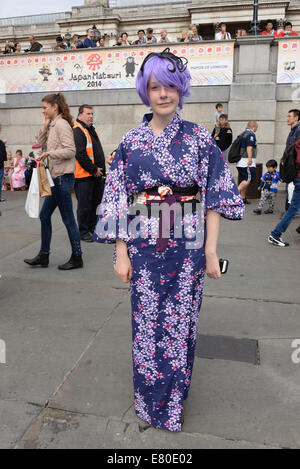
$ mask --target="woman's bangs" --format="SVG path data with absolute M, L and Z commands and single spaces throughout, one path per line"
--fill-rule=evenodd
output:
M 150 68 L 150 62 L 149 67 L 150 77 L 153 77 L 157 82 L 161 83 L 164 87 L 169 88 L 176 87 L 181 95 L 182 93 L 182 85 L 180 77 L 180 72 L 176 69 L 175 73 L 169 70 L 172 69 L 172 65 L 168 59 L 162 59 L 154 60 L 157 58 L 154 58 Z

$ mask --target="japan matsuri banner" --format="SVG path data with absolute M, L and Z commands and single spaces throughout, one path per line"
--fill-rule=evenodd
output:
M 287 84 L 300 83 L 300 37 L 298 40 L 296 37 L 292 39 L 285 39 L 279 41 L 278 50 L 278 58 L 277 81 L 278 84 Z
M 162 51 L 166 47 L 158 46 L 138 46 L 127 48 L 91 49 L 34 54 L 7 56 L 0 56 L 0 74 L 2 86 L 7 94 L 21 93 L 78 91 L 96 89 L 116 89 L 135 88 L 136 76 L 144 59 L 149 53 Z M 192 86 L 202 86 L 231 85 L 233 77 L 234 42 L 228 42 L 202 43 L 170 46 L 170 51 L 177 55 L 186 57 L 192 78 Z

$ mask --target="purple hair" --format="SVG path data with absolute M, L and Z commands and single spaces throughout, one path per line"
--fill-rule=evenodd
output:
M 180 71 L 176 65 L 174 73 L 171 71 L 173 67 L 169 59 L 167 58 L 156 55 L 147 60 L 144 66 L 143 73 L 140 69 L 136 79 L 136 89 L 143 103 L 149 107 L 150 105 L 148 94 L 148 84 L 151 77 L 155 78 L 160 83 L 167 88 L 175 86 L 180 94 L 179 107 L 181 110 L 183 106 L 183 98 L 190 96 L 190 86 L 191 76 L 187 68 L 182 71 Z M 174 65 L 175 67 L 175 60 Z

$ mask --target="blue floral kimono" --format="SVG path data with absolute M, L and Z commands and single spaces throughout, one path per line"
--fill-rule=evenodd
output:
M 94 238 L 99 242 L 114 242 L 118 238 L 126 242 L 133 267 L 133 276 L 131 284 L 133 359 L 134 400 L 136 413 L 139 417 L 155 427 L 172 431 L 181 431 L 183 404 L 189 393 L 194 360 L 199 311 L 201 306 L 205 269 L 204 243 L 197 249 L 188 247 L 186 243 L 195 233 L 195 225 L 205 223 L 207 209 L 215 211 L 225 218 L 235 220 L 242 219 L 244 211 L 243 201 L 221 152 L 207 130 L 196 124 L 182 120 L 177 113 L 160 136 L 156 137 L 149 123 L 152 118 L 151 114 L 145 116 L 141 125 L 125 134 L 119 147 L 106 180 L 106 186 Z M 156 247 L 159 218 L 145 215 L 146 221 L 141 229 L 141 237 L 133 236 L 126 226 L 135 216 L 128 213 L 133 203 L 134 195 L 157 186 L 187 187 L 196 185 L 199 189 L 203 217 L 195 219 L 195 213 L 187 215 L 182 222 L 185 233 L 180 240 L 174 237 L 174 227 L 170 232 L 169 244 L 164 252 L 157 252 Z M 107 222 L 117 218 L 115 224 Z

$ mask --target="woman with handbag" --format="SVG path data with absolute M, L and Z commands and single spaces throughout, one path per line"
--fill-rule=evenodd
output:
M 62 93 L 48 95 L 42 99 L 44 119 L 43 126 L 38 136 L 38 140 L 40 144 L 46 151 L 39 156 L 40 161 L 48 160 L 49 169 L 54 183 L 54 187 L 52 187 L 52 195 L 46 198 L 40 214 L 41 226 L 41 249 L 38 255 L 32 259 L 25 259 L 24 262 L 32 266 L 48 267 L 49 263 L 50 246 L 52 235 L 52 227 L 51 218 L 54 211 L 58 206 L 63 222 L 67 229 L 72 250 L 72 254 L 70 260 L 65 264 L 58 266 L 59 270 L 70 270 L 84 267 L 83 266 L 80 235 L 73 211 L 71 192 L 74 186 L 75 156 L 76 151 L 72 127 L 73 127 L 73 119 L 70 113 L 69 107 Z

